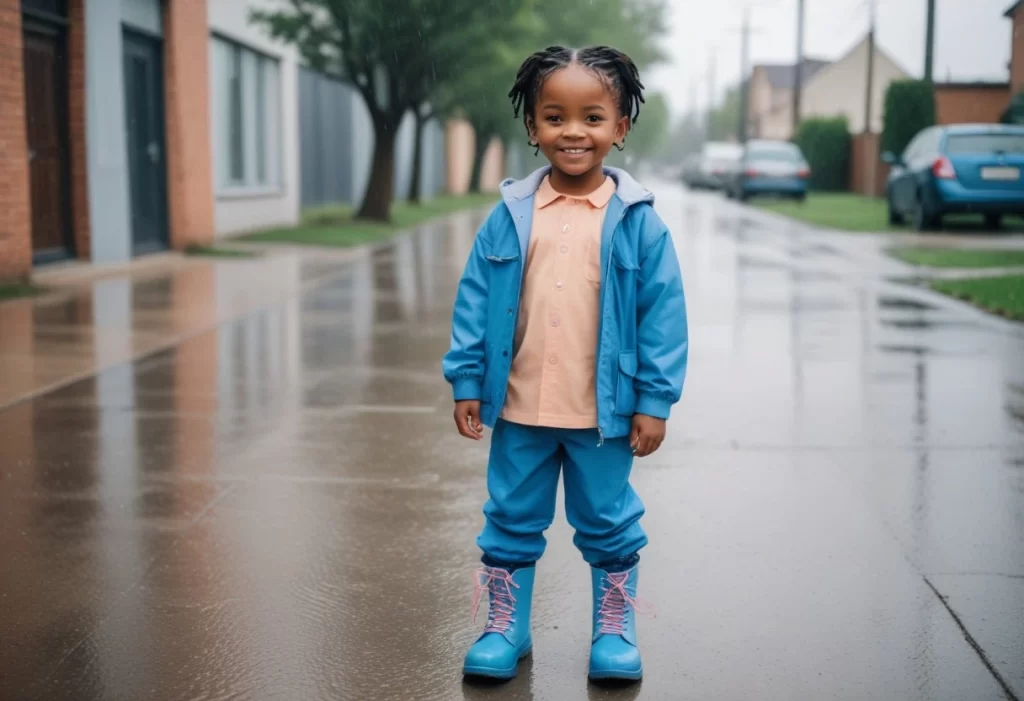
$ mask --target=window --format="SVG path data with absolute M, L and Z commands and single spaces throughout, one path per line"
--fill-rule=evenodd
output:
M 994 154 L 999 153 L 1024 154 L 1024 132 L 1016 133 L 997 133 L 961 134 L 949 136 L 946 148 L 946 152 L 950 155 L 971 154 Z
M 277 188 L 281 183 L 280 173 L 279 94 L 279 65 L 277 60 L 215 35 L 212 39 L 214 153 L 218 191 Z

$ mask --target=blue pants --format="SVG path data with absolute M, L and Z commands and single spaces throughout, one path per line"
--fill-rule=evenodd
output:
M 484 508 L 486 523 L 476 542 L 487 559 L 511 563 L 527 563 L 539 560 L 545 550 L 546 540 L 543 534 L 554 519 L 559 472 L 564 468 L 565 509 L 568 521 L 575 529 L 574 542 L 586 562 L 593 565 L 631 556 L 647 543 L 647 537 L 638 522 L 644 512 L 643 504 L 629 483 L 633 457 L 628 438 L 607 439 L 599 448 L 598 430 L 561 429 L 526 426 L 499 420 L 493 430 L 487 480 L 489 499 Z

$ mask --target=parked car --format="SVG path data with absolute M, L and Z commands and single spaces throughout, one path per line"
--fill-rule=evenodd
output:
M 738 165 L 742 150 L 741 146 L 726 142 L 709 142 L 703 146 L 699 159 L 687 185 L 694 189 L 709 189 L 718 190 L 723 189 Z
M 751 140 L 745 144 L 739 166 L 736 170 L 728 187 L 728 195 L 744 202 L 754 196 L 767 195 L 792 198 L 802 201 L 806 198 L 810 173 L 810 167 L 800 148 L 795 143 L 770 140 Z
M 694 189 L 698 187 L 700 158 L 700 154 L 690 154 L 684 158 L 681 170 L 681 179 L 686 186 Z
M 989 124 L 933 126 L 920 132 L 899 157 L 889 151 L 882 155 L 882 160 L 892 165 L 886 188 L 889 222 L 896 226 L 909 218 L 916 230 L 930 230 L 940 226 L 943 215 L 954 213 L 984 213 L 986 228 L 999 228 L 1003 215 L 1024 213 L 1024 126 Z

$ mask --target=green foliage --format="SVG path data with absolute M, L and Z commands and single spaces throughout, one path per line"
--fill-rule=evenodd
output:
M 884 108 L 884 122 L 882 138 L 882 150 L 900 155 L 915 136 L 922 130 L 935 124 L 936 114 L 934 87 L 929 81 L 902 80 L 891 83 L 886 93 Z
M 708 139 L 712 141 L 725 141 L 735 136 L 738 130 L 740 110 L 740 90 L 737 85 L 728 89 L 721 103 L 711 110 L 709 117 Z
M 659 93 L 653 93 L 646 97 L 646 102 L 642 109 L 640 117 L 627 136 L 627 151 L 631 151 L 638 157 L 642 159 L 650 159 L 657 155 L 668 139 L 670 117 L 668 105 L 663 95 Z
M 1024 124 L 1024 91 L 1017 93 L 1011 100 L 1005 111 L 1002 113 L 1001 122 L 1007 124 Z
M 848 183 L 850 148 L 850 137 L 847 119 L 843 116 L 833 118 L 815 118 L 804 120 L 800 125 L 794 140 L 803 152 L 811 168 L 811 188 L 818 191 L 846 191 Z

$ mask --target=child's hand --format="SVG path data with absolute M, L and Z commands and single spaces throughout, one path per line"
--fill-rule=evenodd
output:
M 635 456 L 640 458 L 648 456 L 657 451 L 664 439 L 666 432 L 666 422 L 662 419 L 636 413 L 633 418 L 630 439 L 630 444 L 633 449 Z
M 464 437 L 474 440 L 481 440 L 483 427 L 480 421 L 480 416 L 481 402 L 478 400 L 465 400 L 456 402 L 454 413 L 454 418 L 460 434 Z

